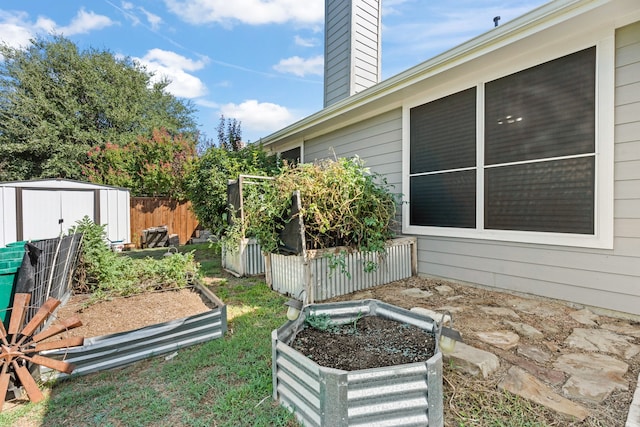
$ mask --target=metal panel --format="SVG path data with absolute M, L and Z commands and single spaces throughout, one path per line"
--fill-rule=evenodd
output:
M 71 376 L 75 376 L 128 365 L 143 359 L 174 351 L 178 349 L 223 337 L 227 329 L 227 321 L 226 306 L 213 294 L 204 287 L 196 286 L 198 290 L 215 304 L 217 307 L 207 312 L 130 331 L 86 339 L 83 346 L 60 350 L 48 351 L 41 354 L 54 358 L 62 359 L 76 366 Z M 71 375 L 49 370 L 41 367 L 42 373 L 47 378 L 65 378 Z
M 273 396 L 283 406 L 291 410 L 303 425 L 335 427 L 346 426 L 443 426 L 442 354 L 438 351 L 428 361 L 394 366 L 354 371 L 345 371 L 320 366 L 288 345 L 303 325 L 305 316 L 311 314 L 328 314 L 335 323 L 347 323 L 362 315 L 374 315 L 407 323 L 434 333 L 436 324 L 434 320 L 411 311 L 375 300 L 363 300 L 311 305 L 305 307 L 296 321 L 287 323 L 272 333 L 273 379 Z
M 303 290 L 307 290 L 306 301 L 311 302 L 322 301 L 338 296 L 411 277 L 413 273 L 415 238 L 399 238 L 388 242 L 384 254 L 370 253 L 363 253 L 345 248 L 342 254 L 335 255 L 335 248 L 323 250 L 309 251 L 306 261 L 304 256 L 269 254 L 270 262 L 267 267 L 267 282 L 278 292 L 295 297 L 301 294 Z M 330 267 L 335 256 L 344 257 L 344 267 Z M 377 267 L 374 271 L 368 272 L 364 270 L 368 262 L 374 263 Z
M 265 273 L 265 266 L 264 257 L 260 246 L 255 239 L 242 239 L 237 250 L 229 250 L 223 242 L 222 248 L 222 267 L 229 272 L 239 277 L 245 276 L 260 275 Z

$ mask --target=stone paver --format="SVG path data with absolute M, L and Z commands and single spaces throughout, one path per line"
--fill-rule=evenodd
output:
M 640 346 L 629 342 L 632 338 L 612 332 L 607 330 L 595 329 L 575 328 L 572 333 L 565 341 L 568 346 L 591 352 L 600 352 L 612 354 L 628 360 L 640 353 Z
M 508 331 L 491 331 L 487 332 L 477 332 L 476 334 L 480 340 L 486 343 L 496 347 L 504 350 L 508 350 L 516 347 L 520 339 L 519 335 L 515 334 L 514 332 Z
M 543 405 L 556 411 L 563 414 L 574 417 L 581 421 L 588 417 L 590 413 L 588 409 L 557 394 L 552 389 L 541 382 L 535 377 L 516 366 L 512 366 L 507 373 L 498 386 L 503 389 L 539 404 Z
M 414 307 L 409 310 L 425 316 L 429 317 L 439 323 L 442 322 L 447 325 L 451 322 L 451 317 L 447 314 L 444 315 L 444 322 L 443 319 L 443 312 L 439 313 L 433 310 L 421 307 Z
M 624 335 L 631 336 L 636 338 L 640 338 L 640 327 L 631 325 L 626 323 L 616 324 L 609 323 L 607 324 L 602 324 L 600 328 L 608 330 Z
M 517 358 L 511 361 L 511 362 L 533 375 L 537 378 L 547 383 L 555 386 L 559 386 L 563 384 L 567 377 L 564 372 L 558 370 L 541 367 L 535 363 L 523 358 Z
M 568 381 L 562 387 L 563 392 L 566 397 L 586 400 L 596 403 L 600 403 L 610 396 L 614 389 L 616 389 L 616 384 L 609 381 L 604 381 L 600 378 L 596 376 L 588 377 L 584 377 L 575 375 L 570 377 Z
M 441 295 L 446 296 L 450 296 L 455 294 L 455 292 L 453 288 L 447 285 L 441 285 L 435 287 L 436 291 Z
M 610 382 L 615 384 L 617 388 L 624 390 L 628 390 L 628 383 L 623 377 L 628 370 L 628 364 L 608 355 L 596 353 L 572 353 L 559 356 L 553 364 L 554 368 L 562 371 L 568 374 L 586 378 L 593 377 L 597 377 L 603 382 Z
M 427 291 L 417 288 L 409 288 L 411 289 L 406 289 L 401 291 L 401 295 L 402 294 L 409 297 L 416 298 L 420 298 L 424 299 L 429 298 L 434 295 L 433 294 L 432 292 Z
M 539 363 L 544 364 L 551 359 L 551 355 L 539 347 L 530 345 L 523 345 L 519 345 L 517 350 L 517 354 L 521 355 L 529 359 Z
M 584 325 L 591 326 L 597 326 L 596 320 L 598 320 L 599 316 L 595 314 L 588 309 L 581 309 L 583 310 L 578 310 L 571 313 L 570 314 L 571 317 L 578 322 Z
M 516 322 L 505 320 L 504 323 L 514 329 L 514 331 L 520 335 L 534 340 L 538 340 L 544 338 L 544 334 L 533 326 L 524 323 Z
M 491 316 L 504 317 L 510 317 L 516 319 L 520 318 L 516 312 L 511 309 L 503 307 L 482 306 L 477 307 L 486 314 Z
M 447 363 L 452 363 L 455 368 L 474 376 L 482 373 L 483 378 L 487 378 L 500 367 L 500 361 L 498 357 L 492 353 L 472 347 L 463 343 L 457 342 L 453 352 L 449 354 L 444 354 L 444 361 Z

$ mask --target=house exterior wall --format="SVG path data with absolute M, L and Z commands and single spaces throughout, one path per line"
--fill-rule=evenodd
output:
M 585 305 L 640 315 L 640 21 L 615 30 L 615 111 L 614 117 L 613 248 L 596 248 L 423 235 L 418 235 L 418 268 L 419 274 L 558 299 Z M 373 171 L 385 175 L 390 183 L 401 189 L 402 181 L 402 109 L 395 109 L 304 142 L 304 161 L 336 156 L 360 156 Z

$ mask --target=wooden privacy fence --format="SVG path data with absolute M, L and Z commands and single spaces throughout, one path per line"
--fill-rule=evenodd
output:
M 191 208 L 191 201 L 181 202 L 174 199 L 161 197 L 131 197 L 130 202 L 130 226 L 132 243 L 136 245 L 137 248 L 141 247 L 141 237 L 144 230 L 152 227 L 167 226 L 169 235 L 174 234 L 178 234 L 180 246 L 186 244 L 191 238 L 196 237 L 196 230 L 199 230 L 199 224 L 197 219 Z

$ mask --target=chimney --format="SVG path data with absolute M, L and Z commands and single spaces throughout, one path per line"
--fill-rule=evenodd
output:
M 324 108 L 339 101 L 363 90 L 379 82 L 381 77 L 381 0 L 325 0 L 325 47 L 324 60 L 325 64 L 324 75 Z

